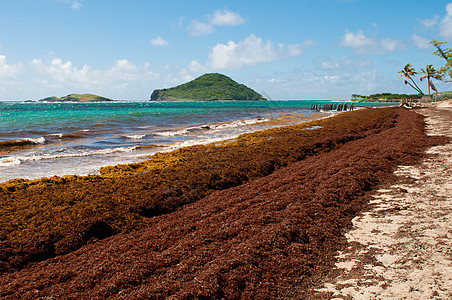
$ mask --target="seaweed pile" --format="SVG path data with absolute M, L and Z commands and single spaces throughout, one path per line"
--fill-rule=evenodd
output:
M 425 135 L 423 117 L 403 109 L 386 108 L 357 111 L 310 123 L 242 136 L 235 141 L 218 145 L 197 146 L 158 156 L 144 163 L 103 169 L 101 176 L 53 178 L 36 181 L 17 180 L 1 185 L 2 216 L 28 214 L 24 222 L 2 232 L 4 240 L 0 247 L 0 262 L 3 273 L 0 278 L 0 297 L 32 299 L 39 297 L 144 298 L 259 298 L 298 297 L 305 294 L 333 265 L 333 256 L 343 241 L 343 233 L 350 226 L 352 217 L 366 206 L 365 193 L 378 184 L 391 178 L 390 174 L 398 164 L 414 164 L 430 145 L 446 142 L 444 138 L 430 138 Z M 32 220 L 33 226 L 24 230 L 27 218 Z M 313 126 L 323 126 L 314 130 L 305 130 Z

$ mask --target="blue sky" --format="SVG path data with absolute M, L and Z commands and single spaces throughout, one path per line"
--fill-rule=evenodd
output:
M 133 100 L 147 100 L 154 89 L 169 87 L 188 81 L 208 72 L 220 72 L 274 99 L 350 99 L 351 94 L 369 94 L 381 92 L 413 93 L 396 74 L 409 62 L 418 70 L 429 64 L 439 66 L 444 63 L 431 53 L 435 50 L 427 43 L 433 39 L 449 42 L 448 47 L 452 47 L 452 1 L 390 0 L 355 0 L 229 1 L 143 0 L 120 1 L 116 0 L 0 0 L 0 100 L 40 99 L 49 96 L 62 96 L 72 93 L 92 93 L 116 99 Z M 452 90 L 452 84 L 439 84 L 439 90 Z M 426 90 L 425 81 L 420 85 Z

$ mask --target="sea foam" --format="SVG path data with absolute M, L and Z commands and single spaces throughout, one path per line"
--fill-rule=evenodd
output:
M 0 167 L 4 167 L 18 165 L 25 162 L 30 161 L 39 161 L 44 160 L 65 158 L 84 157 L 98 155 L 106 155 L 116 153 L 126 152 L 130 152 L 136 150 L 139 146 L 133 146 L 131 147 L 119 147 L 99 150 L 89 151 L 74 152 L 53 154 L 37 155 L 35 154 L 31 155 L 11 156 L 0 158 Z

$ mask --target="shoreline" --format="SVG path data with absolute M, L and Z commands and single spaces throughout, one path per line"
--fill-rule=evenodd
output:
M 147 135 L 166 136 L 172 137 L 177 136 L 190 135 L 192 131 L 216 130 L 216 128 L 240 128 L 232 135 L 217 137 L 208 135 L 192 139 L 188 138 L 180 142 L 174 142 L 166 144 L 141 144 L 132 146 L 128 145 L 118 145 L 113 148 L 94 150 L 89 153 L 65 153 L 53 155 L 39 155 L 33 154 L 30 158 L 26 153 L 20 154 L 24 150 L 39 149 L 60 142 L 62 138 L 71 141 L 78 135 L 82 136 L 80 132 L 64 134 L 50 134 L 36 139 L 26 138 L 10 141 L 0 142 L 0 162 L 0 167 L 16 167 L 22 168 L 21 163 L 58 161 L 65 159 L 85 159 L 89 161 L 92 157 L 100 156 L 92 161 L 97 168 L 83 167 L 79 172 L 59 171 L 55 174 L 47 174 L 40 170 L 41 176 L 24 176 L 10 177 L 4 180 L 0 179 L 0 183 L 5 183 L 11 180 L 23 179 L 30 180 L 38 180 L 53 177 L 100 175 L 100 169 L 119 165 L 139 163 L 145 161 L 157 153 L 167 153 L 181 148 L 199 145 L 218 144 L 237 139 L 241 135 L 275 128 L 301 124 L 330 117 L 338 114 L 331 112 L 318 113 L 304 112 L 302 113 L 276 113 L 269 119 L 241 119 L 229 122 L 223 122 L 176 129 L 166 132 L 158 132 Z M 112 155 L 109 159 L 110 164 L 103 162 L 105 155 Z M 72 168 L 81 168 L 76 166 Z
M 334 117 L 311 122 L 302 125 L 277 128 L 240 137 L 235 141 L 214 147 L 206 145 L 180 149 L 170 153 L 157 155 L 149 162 L 105 168 L 100 176 L 53 178 L 37 182 L 18 181 L 0 185 L 0 193 L 8 194 L 9 204 L 24 208 L 31 203 L 38 206 L 43 205 L 32 219 L 24 209 L 23 223 L 15 215 L 15 221 L 27 226 L 20 231 L 4 234 L 1 251 L 13 260 L 2 261 L 8 271 L 0 276 L 0 296 L 25 295 L 30 298 L 38 296 L 93 295 L 107 297 L 123 291 L 130 295 L 151 297 L 166 294 L 176 297 L 184 295 L 214 297 L 220 294 L 249 296 L 278 295 L 278 291 L 293 295 L 304 293 L 333 265 L 336 248 L 343 243 L 343 230 L 349 227 L 351 218 L 365 206 L 362 196 L 379 182 L 391 179 L 389 175 L 399 162 L 414 163 L 422 156 L 422 149 L 436 140 L 423 136 L 423 123 L 416 114 L 400 108 L 381 108 L 342 113 Z M 27 248 L 17 239 L 52 226 L 65 235 L 42 236 L 26 241 Z M 42 257 L 44 261 L 28 264 L 21 257 Z M 100 230 L 104 232 L 112 230 L 111 237 L 91 235 Z M 54 272 L 72 274 L 61 282 Z M 105 259 L 111 262 L 106 270 L 98 266 Z M 44 212 L 53 216 L 50 223 L 42 218 Z M 5 213 L 0 213 L 5 226 L 10 223 Z M 38 283 L 41 287 L 38 291 L 28 283 Z M 322 126 L 314 130 L 302 130 L 315 125 Z M 38 251 L 35 245 L 48 245 Z M 115 276 L 119 276 L 121 282 L 113 283 Z M 92 276 L 100 276 L 103 280 L 98 282 Z M 18 247 L 26 253 L 13 252 Z M 152 279 L 159 279 L 162 289 Z

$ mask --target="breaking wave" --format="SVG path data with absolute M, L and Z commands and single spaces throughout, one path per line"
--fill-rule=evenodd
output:
M 36 145 L 42 145 L 46 143 L 46 139 L 44 137 L 41 137 L 37 138 L 28 138 L 13 140 L 0 142 L 0 148 L 19 147 L 23 146 Z
M 130 152 L 135 150 L 139 147 L 135 146 L 130 147 L 120 147 L 107 149 L 86 151 L 75 152 L 63 153 L 52 154 L 40 155 L 35 155 L 9 156 L 0 158 L 0 167 L 4 167 L 18 165 L 24 162 L 31 161 L 38 161 L 52 159 L 68 158 L 79 157 L 83 157 L 97 155 L 106 155 L 115 153 L 126 152 Z
M 203 131 L 210 130 L 221 130 L 240 127 L 243 126 L 247 126 L 270 121 L 266 118 L 255 118 L 253 119 L 237 120 L 237 121 L 222 123 L 207 125 L 203 125 L 185 128 L 178 130 L 173 131 L 155 132 L 154 135 L 167 137 L 171 137 L 191 134 Z

